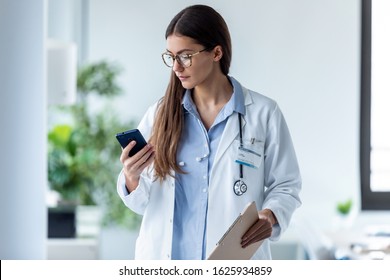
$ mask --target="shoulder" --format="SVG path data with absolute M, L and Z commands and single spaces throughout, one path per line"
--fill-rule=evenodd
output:
M 277 106 L 277 102 L 271 98 L 264 94 L 257 91 L 252 90 L 244 86 L 238 81 L 232 77 L 230 77 L 230 79 L 234 85 L 235 89 L 239 89 L 240 92 L 242 92 L 244 99 L 245 106 L 249 106 L 254 107 L 258 109 L 275 109 Z
M 284 118 L 281 110 L 276 100 L 271 98 L 265 94 L 249 89 L 244 86 L 240 85 L 245 102 L 245 113 L 249 122 L 253 124 L 262 125 L 265 127 L 269 125 L 274 122 L 279 122 L 279 120 Z
M 273 114 L 276 111 L 280 111 L 279 107 L 276 101 L 273 99 L 261 93 L 246 88 L 242 86 L 242 91 L 244 96 L 246 111 L 250 113 L 259 113 L 263 115 L 265 114 L 269 116 Z
M 275 109 L 276 106 L 277 108 L 277 102 L 273 99 L 263 94 L 256 91 L 250 90 L 251 89 L 246 89 L 248 95 L 251 100 L 252 98 L 252 102 L 259 107 L 264 108 Z M 243 90 L 244 92 L 246 91 L 244 90 Z

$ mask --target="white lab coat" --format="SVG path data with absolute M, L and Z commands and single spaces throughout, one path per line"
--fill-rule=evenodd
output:
M 300 206 L 299 194 L 301 187 L 301 181 L 299 169 L 289 131 L 279 107 L 273 100 L 242 87 L 245 100 L 246 113 L 243 117 L 242 127 L 244 144 L 254 137 L 254 143 L 263 155 L 261 165 L 259 169 L 244 166 L 244 181 L 248 187 L 247 192 L 238 197 L 233 191 L 233 184 L 239 177 L 239 167 L 235 160 L 237 155 L 239 142 L 239 126 L 237 112 L 229 117 L 216 154 L 210 176 L 209 188 L 206 236 L 207 243 L 206 248 L 208 256 L 222 235 L 248 203 L 254 200 L 259 210 L 266 208 L 272 209 L 279 223 L 274 226 L 272 236 L 266 240 L 255 254 L 253 259 L 271 259 L 270 245 L 268 241 L 275 241 L 279 239 L 281 234 L 288 226 L 292 215 L 296 208 Z M 175 188 L 175 180 L 169 177 L 161 183 L 157 180 L 153 182 L 152 173 L 144 171 L 137 189 L 128 195 L 125 191 L 124 177 L 122 173 L 119 175 L 117 188 L 120 196 L 127 207 L 143 216 L 142 222 L 136 244 L 135 259 L 170 259 L 172 246 Z M 145 115 L 138 127 L 147 140 L 150 135 L 156 108 L 156 103 Z

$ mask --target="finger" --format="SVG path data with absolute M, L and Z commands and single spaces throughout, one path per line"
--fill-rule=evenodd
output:
M 250 245 L 257 242 L 270 237 L 272 233 L 272 228 L 270 228 L 262 232 L 258 235 L 253 236 L 252 238 L 248 239 L 247 240 L 242 242 L 241 245 L 244 249 L 245 248 Z
M 243 241 L 244 240 L 251 238 L 261 227 L 265 227 L 263 226 L 267 223 L 262 219 L 260 219 L 256 221 L 242 237 Z
M 267 220 L 260 219 L 243 235 L 242 240 L 242 245 L 246 246 L 249 244 L 257 242 L 253 240 L 260 240 L 269 237 L 268 235 L 272 232 L 272 228 L 270 224 Z
M 248 239 L 243 240 L 244 242 L 249 240 L 250 241 L 258 237 L 259 236 L 264 236 L 268 234 L 270 232 L 272 232 L 272 228 L 270 227 L 264 226 L 266 227 L 262 227 L 257 230 L 257 231 L 247 238 Z
M 123 150 L 120 159 L 123 165 L 127 159 L 130 158 L 129 155 L 130 151 L 133 149 L 136 144 L 136 142 L 135 141 L 131 141 Z M 136 162 L 149 150 L 154 147 L 150 144 L 146 144 L 141 150 L 131 157 L 131 158 L 135 160 L 131 162 Z
M 144 164 L 149 163 L 150 156 L 151 157 L 153 153 L 154 155 L 154 150 L 155 149 L 151 148 L 150 149 L 146 151 L 146 153 L 142 155 L 143 156 L 137 154 L 133 156 L 132 159 L 135 161 L 134 166 L 134 167 L 138 169 L 142 169 L 141 171 L 141 173 L 144 168 Z M 140 151 L 139 154 L 140 154 L 144 151 Z M 137 158 L 136 156 L 137 155 Z
M 144 155 L 139 155 L 143 153 L 143 151 L 141 151 L 135 155 L 127 158 L 124 164 L 124 168 L 126 172 L 129 176 L 133 176 L 135 175 L 137 176 L 141 174 L 145 167 L 151 163 L 154 157 L 149 161 L 149 159 L 154 152 L 154 148 L 150 148 Z
M 151 151 L 150 155 L 149 156 L 145 162 L 140 166 L 140 168 L 142 171 L 152 163 L 154 159 L 155 155 L 154 151 Z
M 135 141 L 131 141 L 126 147 L 122 149 L 122 154 L 121 152 L 120 160 L 122 163 L 123 165 L 124 161 L 130 156 L 128 156 L 131 149 L 135 146 L 136 142 Z
M 242 245 L 247 245 L 252 243 L 256 241 L 253 240 L 259 240 L 269 237 L 269 236 L 272 232 L 272 227 L 267 223 L 262 223 L 260 219 L 255 225 L 251 227 L 249 231 L 247 232 L 248 234 L 243 236 L 242 241 Z
M 154 148 L 151 144 L 147 143 L 149 144 L 145 145 L 145 147 L 144 147 L 135 155 L 139 154 L 138 155 L 140 158 L 147 154 L 149 152 L 154 150 Z
M 134 162 L 138 162 L 139 160 L 143 160 L 142 159 L 147 153 L 153 149 L 153 146 L 152 145 L 148 143 L 148 144 L 144 146 L 146 147 L 144 147 L 138 152 L 131 157 L 133 160 L 134 158 Z

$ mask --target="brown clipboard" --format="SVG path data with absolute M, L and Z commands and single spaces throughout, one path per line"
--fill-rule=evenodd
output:
M 250 245 L 245 248 L 242 248 L 241 243 L 241 239 L 244 234 L 258 219 L 258 213 L 255 202 L 253 201 L 246 206 L 243 211 L 236 219 L 221 238 L 214 249 L 211 253 L 207 259 L 210 260 L 247 260 L 251 259 L 254 254 L 261 245 L 263 241 L 259 241 Z

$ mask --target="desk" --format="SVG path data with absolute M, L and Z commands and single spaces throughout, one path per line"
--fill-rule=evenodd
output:
M 337 259 L 370 260 L 376 259 L 383 260 L 383 259 L 390 260 L 390 235 L 383 231 L 366 228 L 360 229 L 345 229 L 334 232 L 327 232 L 326 234 L 333 242 L 335 250 L 335 256 Z

